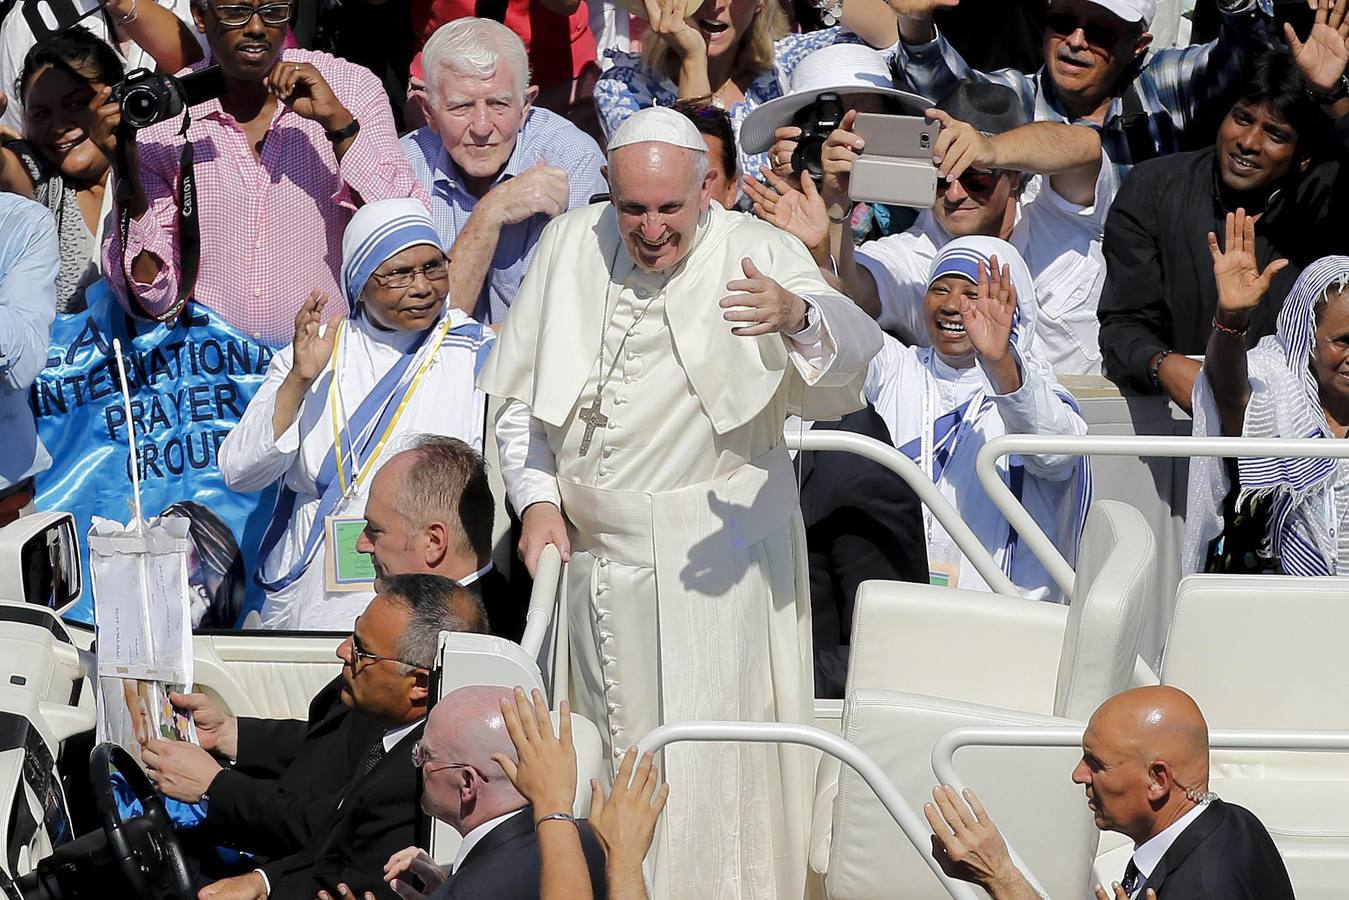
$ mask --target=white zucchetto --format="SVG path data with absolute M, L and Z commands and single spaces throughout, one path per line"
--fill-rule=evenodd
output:
M 641 110 L 628 117 L 616 130 L 608 143 L 607 152 L 611 153 L 618 148 L 633 144 L 649 142 L 659 142 L 699 152 L 706 152 L 707 146 L 696 126 L 684 114 L 667 107 L 649 107 Z

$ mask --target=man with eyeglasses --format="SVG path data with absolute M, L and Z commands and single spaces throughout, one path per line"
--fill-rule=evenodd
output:
M 905 232 L 862 244 L 854 250 L 850 236 L 843 234 L 852 164 L 866 149 L 861 137 L 849 130 L 856 115 L 849 113 L 824 145 L 821 193 L 832 223 L 836 270 L 849 295 L 883 327 L 913 346 L 928 346 L 930 338 L 923 307 L 931 264 L 942 247 L 954 238 L 975 235 L 998 237 L 1016 245 L 1030 269 L 1036 288 L 1038 354 L 1062 373 L 1100 373 L 1095 305 L 1105 276 L 1100 249 L 1106 211 L 1117 187 L 1114 167 L 1107 164 L 1097 133 L 1090 129 L 1060 123 L 1028 122 L 1014 92 L 1006 86 L 971 80 L 962 82 L 929 113 L 943 124 L 933 153 L 942 174 L 935 203 Z M 1029 173 L 1043 173 L 1037 194 L 1028 196 Z
M 589 824 L 572 816 L 573 798 L 558 798 L 546 806 L 532 806 L 505 774 L 500 759 L 519 764 L 519 756 L 503 717 L 502 701 L 515 703 L 511 688 L 495 686 L 470 686 L 457 689 L 438 702 L 428 717 L 424 737 L 413 747 L 413 763 L 423 771 L 422 811 L 454 827 L 463 839 L 448 871 L 441 869 L 427 853 L 412 845 L 389 859 L 388 876 L 402 897 L 415 897 L 413 879 L 421 882 L 420 895 L 430 900 L 538 900 L 540 891 L 542 865 L 538 832 L 544 828 L 576 829 L 590 879 L 590 895 L 597 900 L 607 897 L 605 850 Z
M 222 96 L 190 108 L 191 124 L 184 138 L 180 116 L 152 126 L 126 141 L 129 185 L 120 187 L 128 220 L 123 227 L 110 228 L 104 247 L 104 268 L 113 287 L 134 314 L 166 321 L 178 317 L 187 296 L 213 309 L 239 330 L 279 348 L 292 336 L 295 316 L 309 291 L 319 289 L 329 297 L 325 320 L 345 312 L 337 272 L 344 229 L 357 205 L 374 200 L 426 196 L 400 152 L 388 100 L 381 84 L 368 70 L 326 54 L 283 47 L 292 11 L 290 2 L 193 0 L 193 16 L 224 79 Z M 179 197 L 185 141 L 194 149 L 197 240 L 179 230 L 187 204 Z M 193 286 L 188 261 L 193 255 L 199 260 Z
M 1010 68 L 986 73 L 973 70 L 932 24 L 934 10 L 958 6 L 959 0 L 893 0 L 890 4 L 899 19 L 900 39 L 895 49 L 894 63 L 898 85 L 927 96 L 942 96 L 961 80 L 972 78 L 1005 84 L 1015 90 L 1029 119 L 1086 124 L 1101 130 L 1103 146 L 1111 162 L 1122 169 L 1154 157 L 1183 150 L 1186 133 L 1203 120 L 1206 104 L 1221 100 L 1237 81 L 1252 52 L 1277 41 L 1269 20 L 1255 11 L 1255 0 L 1217 0 L 1226 13 L 1221 36 L 1205 45 L 1160 50 L 1147 60 L 1153 36 L 1147 31 L 1156 13 L 1156 0 L 1051 0 L 1044 30 L 1044 66 L 1031 76 Z
M 202 746 L 152 740 L 143 750 L 143 758 L 159 790 L 169 797 L 205 805 L 205 835 L 228 846 L 256 854 L 257 869 L 205 886 L 202 898 L 312 898 L 343 883 L 383 898 L 395 897 L 379 876 L 389 855 L 415 841 L 418 787 L 411 754 L 432 703 L 428 683 L 441 630 L 482 633 L 485 618 L 479 601 L 451 580 L 435 574 L 390 575 L 337 652 L 343 671 L 312 702 L 308 721 L 269 721 L 224 715 L 204 694 L 175 695 L 174 702 L 192 710 Z

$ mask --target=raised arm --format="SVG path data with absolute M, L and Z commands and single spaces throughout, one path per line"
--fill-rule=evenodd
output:
M 203 59 L 202 49 L 187 23 L 180 19 L 168 8 L 153 0 L 109 0 L 105 8 L 119 31 L 145 51 L 154 60 L 160 72 L 175 73 Z
M 954 181 L 967 169 L 1004 169 L 1050 176 L 1055 192 L 1070 202 L 1083 207 L 1095 202 L 1096 184 L 1102 161 L 1102 150 L 1099 133 L 1093 128 L 1054 122 L 1033 122 L 997 135 L 989 136 L 935 108 L 924 114 L 942 125 L 933 154 L 941 178 Z
M 1225 240 L 1221 249 L 1216 235 L 1210 231 L 1208 239 L 1219 296 L 1218 304 L 1202 370 L 1210 385 L 1218 412 L 1223 435 L 1237 437 L 1243 434 L 1246 408 L 1251 394 L 1248 376 L 1246 335 L 1252 313 L 1264 297 L 1274 276 L 1289 263 L 1285 259 L 1274 260 L 1261 272 L 1255 253 L 1255 217 L 1246 215 L 1243 208 L 1226 215 Z

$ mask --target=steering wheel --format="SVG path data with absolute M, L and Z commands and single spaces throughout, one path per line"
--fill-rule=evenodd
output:
M 108 855 L 118 866 L 134 896 L 148 900 L 191 900 L 196 894 L 185 858 L 161 799 L 145 773 L 126 750 L 110 741 L 95 747 L 90 758 L 90 781 L 97 811 L 106 838 Z M 112 772 L 119 773 L 133 792 L 143 811 L 142 815 L 124 821 L 117 804 L 112 779 Z

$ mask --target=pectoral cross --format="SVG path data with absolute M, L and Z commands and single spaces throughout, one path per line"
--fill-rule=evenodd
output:
M 606 427 L 609 421 L 607 416 L 600 411 L 600 401 L 598 397 L 587 407 L 583 407 L 579 413 L 579 418 L 587 424 L 580 443 L 578 456 L 583 458 L 587 454 L 596 429 Z

